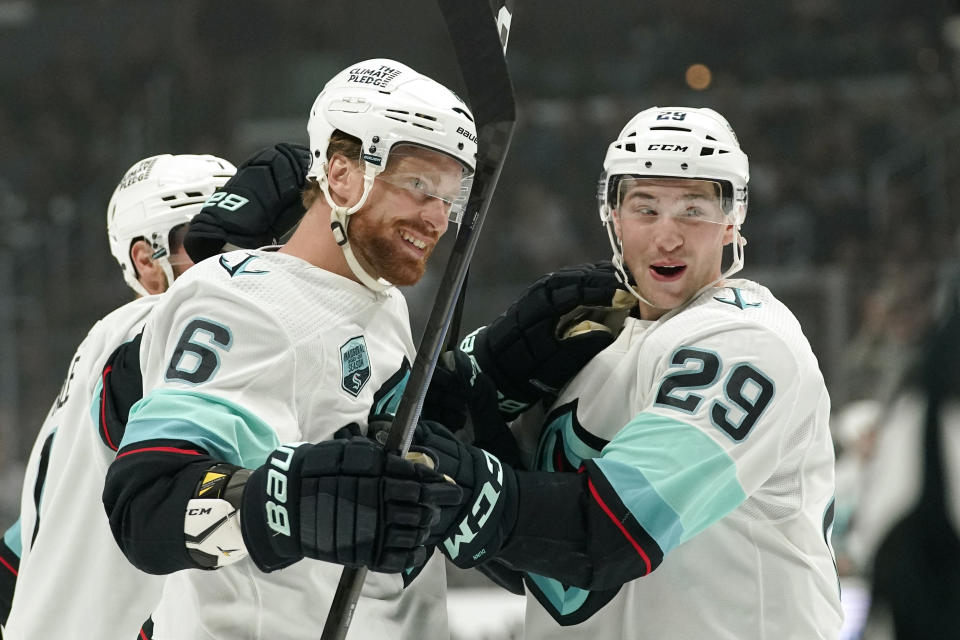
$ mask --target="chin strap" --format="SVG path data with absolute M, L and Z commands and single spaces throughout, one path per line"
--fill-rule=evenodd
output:
M 329 187 L 324 173 L 317 177 L 326 201 L 331 208 L 330 219 L 331 230 L 337 243 L 341 248 L 350 269 L 363 285 L 375 292 L 383 292 L 394 285 L 382 278 L 375 278 L 362 267 L 351 248 L 347 231 L 349 216 L 361 208 L 367 200 L 372 189 L 374 176 L 373 167 L 367 164 L 364 174 L 364 183 L 362 195 L 358 202 L 349 208 L 335 204 L 329 192 Z

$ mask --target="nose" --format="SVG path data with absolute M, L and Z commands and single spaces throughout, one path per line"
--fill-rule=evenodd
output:
M 683 234 L 681 233 L 680 226 L 672 216 L 661 216 L 652 227 L 651 231 L 656 247 L 667 254 L 678 249 L 683 245 Z
M 449 222 L 449 206 L 443 201 L 437 198 L 428 198 L 428 201 L 421 210 L 421 218 L 431 229 L 437 233 L 438 237 L 444 234 L 447 229 Z

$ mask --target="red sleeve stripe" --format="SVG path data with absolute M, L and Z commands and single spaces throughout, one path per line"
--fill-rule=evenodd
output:
M 594 485 L 592 479 L 588 478 L 588 486 L 593 497 L 605 513 L 627 539 L 643 559 L 645 566 L 645 575 L 650 573 L 652 569 L 650 559 L 643 549 L 601 498 Z
M 112 365 L 108 365 L 104 370 L 102 376 L 102 381 L 100 409 L 100 424 L 105 440 L 110 448 L 115 451 L 117 451 L 118 447 L 112 440 L 107 427 L 106 412 L 106 380 L 107 376 L 112 370 Z
M 139 637 L 143 640 L 150 640 L 147 635 L 143 629 L 141 629 L 139 633 Z
M 198 456 L 203 454 L 193 450 L 170 447 L 146 447 L 146 448 L 130 450 L 123 452 L 116 456 L 116 460 L 128 455 L 146 452 L 157 452 L 176 453 L 180 454 Z
M 7 561 L 0 555 L 0 563 L 10 571 L 14 576 L 18 576 L 18 571 Z

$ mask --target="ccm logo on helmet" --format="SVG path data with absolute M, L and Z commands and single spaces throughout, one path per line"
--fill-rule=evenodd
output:
M 688 146 L 675 145 L 671 144 L 652 144 L 648 146 L 648 150 L 653 151 L 670 151 L 685 152 L 688 150 Z
M 267 495 L 277 500 L 268 500 L 265 505 L 267 522 L 270 529 L 280 534 L 287 536 L 291 535 L 289 514 L 285 506 L 287 499 L 287 485 L 288 481 L 285 472 L 289 470 L 291 460 L 294 453 L 293 447 L 281 446 L 270 457 L 270 467 L 267 473 L 266 489 Z

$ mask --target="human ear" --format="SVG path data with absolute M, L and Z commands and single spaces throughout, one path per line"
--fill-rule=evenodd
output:
M 153 258 L 154 249 L 144 240 L 138 240 L 131 245 L 130 255 L 139 281 L 150 294 L 162 293 L 167 287 L 166 276 L 162 269 Z
M 723 235 L 722 245 L 725 246 L 733 242 L 734 234 L 734 225 L 726 225 L 724 230 Z
M 338 153 L 334 153 L 328 164 L 328 182 L 331 197 L 337 205 L 346 206 L 359 200 L 362 190 L 362 180 L 355 162 Z

